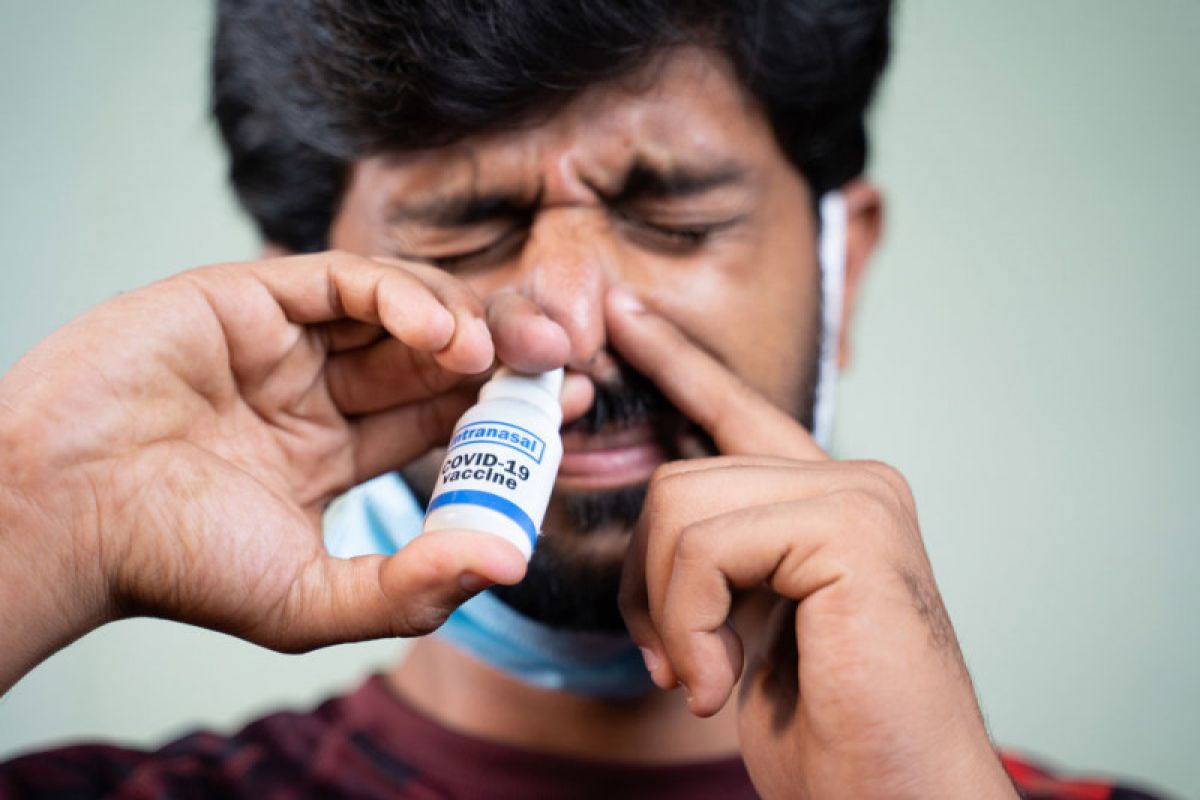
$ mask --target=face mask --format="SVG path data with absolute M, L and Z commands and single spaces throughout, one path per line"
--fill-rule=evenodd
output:
M 434 634 L 510 677 L 535 687 L 606 699 L 627 699 L 643 695 L 654 688 L 637 648 L 625 634 L 569 631 L 551 628 L 521 615 L 486 591 L 466 602 Z M 398 474 L 392 473 L 362 484 L 332 504 L 325 517 L 325 543 L 330 554 L 345 558 L 368 554 L 392 555 L 420 533 L 424 512 Z M 821 447 L 827 448 L 832 430 L 844 284 L 846 219 L 844 200 L 839 193 L 827 193 L 819 202 L 820 228 L 818 250 L 821 279 L 821 332 L 814 411 L 814 437 Z
M 821 276 L 821 336 L 819 344 L 818 371 L 813 414 L 813 436 L 818 445 L 828 451 L 832 437 L 838 373 L 838 357 L 844 296 L 847 217 L 844 198 L 840 192 L 829 192 L 821 197 L 819 204 L 820 228 L 818 244 L 818 259 Z
M 625 634 L 563 631 L 528 619 L 485 591 L 460 606 L 434 634 L 509 676 L 535 687 L 609 699 L 641 696 L 653 688 L 638 650 Z M 425 514 L 399 475 L 392 472 L 357 487 L 330 506 L 325 519 L 325 539 L 327 550 L 334 556 L 346 558 L 368 554 L 394 554 L 420 533 Z

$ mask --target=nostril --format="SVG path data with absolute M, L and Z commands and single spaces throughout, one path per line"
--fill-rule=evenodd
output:
M 607 259 L 593 250 L 583 253 L 578 252 L 579 242 L 572 240 L 570 248 L 563 246 L 551 248 L 542 238 L 543 247 L 531 249 L 524 261 L 525 277 L 521 291 L 548 316 L 562 327 L 570 340 L 570 358 L 566 364 L 580 371 L 591 373 L 596 366 L 595 354 L 605 348 L 606 340 L 603 299 L 609 282 Z

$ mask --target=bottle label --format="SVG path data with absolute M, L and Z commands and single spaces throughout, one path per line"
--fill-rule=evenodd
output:
M 485 419 L 462 424 L 452 435 L 426 514 L 447 505 L 464 504 L 487 508 L 505 515 L 525 532 L 532 546 L 535 542 L 557 472 L 558 462 L 558 446 L 549 447 L 544 439 L 527 428 L 495 419 Z
M 449 451 L 453 452 L 460 445 L 476 443 L 489 443 L 502 445 L 528 457 L 539 465 L 545 453 L 545 442 L 534 433 L 524 428 L 504 422 L 488 420 L 466 424 L 455 432 L 449 444 Z

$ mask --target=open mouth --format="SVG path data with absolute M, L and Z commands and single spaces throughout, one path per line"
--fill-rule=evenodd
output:
M 672 458 L 661 427 L 649 423 L 634 426 L 602 430 L 594 433 L 583 430 L 565 430 L 562 437 L 564 451 L 556 484 L 561 488 L 580 490 L 606 490 L 646 482 L 657 467 Z

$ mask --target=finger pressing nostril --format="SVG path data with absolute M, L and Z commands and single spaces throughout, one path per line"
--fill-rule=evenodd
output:
M 497 357 L 504 363 L 520 371 L 538 372 L 564 365 L 570 355 L 571 343 L 566 331 L 531 300 L 513 291 L 504 291 L 488 299 L 488 322 L 496 343 Z

